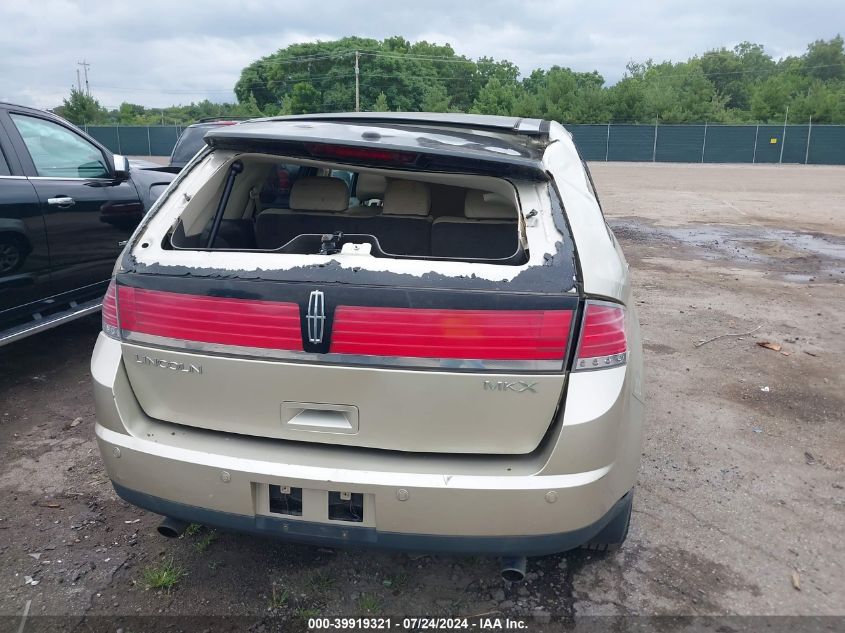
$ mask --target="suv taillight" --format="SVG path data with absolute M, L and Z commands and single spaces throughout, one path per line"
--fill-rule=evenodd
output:
M 373 356 L 391 358 L 484 361 L 500 361 L 499 367 L 561 369 L 565 357 L 572 315 L 570 310 L 466 310 L 364 307 L 342 305 L 335 312 L 330 352 L 338 354 Z M 527 367 L 526 363 L 539 363 L 538 367 Z
M 625 330 L 625 309 L 617 305 L 600 302 L 588 301 L 582 325 L 577 354 L 573 370 L 587 370 L 608 368 L 624 365 L 627 359 L 627 342 Z
M 118 314 L 116 286 L 113 279 L 109 285 L 102 302 L 102 331 L 111 338 L 120 339 L 120 332 Z

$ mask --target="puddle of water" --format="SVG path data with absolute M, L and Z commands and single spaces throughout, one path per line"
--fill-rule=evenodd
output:
M 824 235 L 761 227 L 745 227 L 717 225 L 701 225 L 678 227 L 658 227 L 630 220 L 611 221 L 611 225 L 617 235 L 635 242 L 674 243 L 690 246 L 705 251 L 705 257 L 747 261 L 767 264 L 778 269 L 789 269 L 788 280 L 799 282 L 812 281 L 820 272 L 836 276 L 845 276 L 845 239 Z M 816 260 L 809 264 L 806 258 Z

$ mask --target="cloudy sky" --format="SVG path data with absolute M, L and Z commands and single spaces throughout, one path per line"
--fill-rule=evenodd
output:
M 117 107 L 123 100 L 156 107 L 205 99 L 234 101 L 232 88 L 245 64 L 293 43 L 355 35 L 380 39 L 391 35 L 451 44 L 458 53 L 474 58 L 485 55 L 514 61 L 524 72 L 557 64 L 580 70 L 598 69 L 610 83 L 620 79 L 628 60 L 681 60 L 714 47 L 731 47 L 744 39 L 760 43 L 775 57 L 802 53 L 810 40 L 830 38 L 845 27 L 845 3 L 841 0 L 708 0 L 645 0 L 624 2 L 552 0 L 487 0 L 437 0 L 348 2 L 325 0 L 301 4 L 268 0 L 149 0 L 144 2 L 119 0 L 4 0 L 0 6 L 0 100 L 44 107 L 57 106 L 76 81 L 77 61 L 88 60 L 91 92 L 106 107 Z

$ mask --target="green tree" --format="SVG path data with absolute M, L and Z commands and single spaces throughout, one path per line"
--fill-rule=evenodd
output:
M 754 83 L 765 79 L 777 66 L 761 45 L 743 41 L 732 50 L 721 49 L 710 51 L 701 56 L 700 62 L 703 73 L 712 83 L 719 94 L 726 98 L 726 107 L 739 111 L 749 109 L 750 97 Z
M 434 83 L 424 89 L 421 103 L 420 110 L 424 112 L 449 112 L 451 99 L 448 94 L 445 87 L 438 83 Z
M 523 96 L 522 89 L 519 84 L 509 82 L 504 84 L 499 77 L 492 77 L 481 90 L 471 109 L 473 113 L 497 115 L 512 115 Z
M 72 88 L 69 98 L 63 99 L 63 104 L 55 109 L 59 115 L 77 125 L 84 125 L 102 122 L 106 120 L 106 110 L 100 106 L 99 102 L 94 98 L 75 88 Z
M 796 76 L 786 73 L 771 76 L 754 87 L 751 98 L 751 115 L 754 120 L 765 122 L 783 120 L 786 108 L 800 89 Z
M 251 117 L 262 117 L 264 114 L 257 104 L 257 100 L 254 94 L 250 93 L 246 101 L 242 102 L 238 106 L 236 116 Z M 269 103 L 264 107 L 271 108 L 274 104 Z
M 318 112 L 321 110 L 322 100 L 321 96 L 318 90 L 308 82 L 301 82 L 294 85 L 290 93 L 284 97 L 282 108 L 283 114 L 302 114 Z
M 202 118 L 236 116 L 247 117 L 322 111 L 353 111 L 355 104 L 354 60 L 359 53 L 361 105 L 364 109 L 418 111 L 462 111 L 554 119 L 565 123 L 654 122 L 656 116 L 666 122 L 782 122 L 787 105 L 793 122 L 845 123 L 845 40 L 840 35 L 810 43 L 803 55 L 774 60 L 760 44 L 745 41 L 733 47 L 710 50 L 685 61 L 656 63 L 652 60 L 628 63 L 623 79 L 608 87 L 598 72 L 581 72 L 558 66 L 528 71 L 523 75 L 513 62 L 486 57 L 473 60 L 456 54 L 450 45 L 422 41 L 412 42 L 398 35 L 380 40 L 352 36 L 332 41 L 294 44 L 245 66 L 235 87 L 237 103 L 214 103 L 209 100 L 161 108 L 151 108 L 127 102 L 108 112 L 96 100 L 74 89 L 56 111 L 80 125 L 95 123 L 129 125 L 190 124 Z
M 389 112 L 390 108 L 387 99 L 387 97 L 384 92 L 378 93 L 378 95 L 372 107 L 371 111 L 376 112 Z
M 809 76 L 825 81 L 845 79 L 845 41 L 840 34 L 830 40 L 818 40 L 808 45 L 806 54 L 803 59 L 805 69 Z

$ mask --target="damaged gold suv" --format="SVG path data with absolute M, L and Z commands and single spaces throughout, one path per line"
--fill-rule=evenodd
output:
M 325 545 L 490 554 L 504 557 L 504 575 L 515 580 L 524 572 L 525 558 L 583 546 L 607 550 L 626 539 L 640 454 L 643 399 L 640 338 L 625 259 L 604 218 L 586 166 L 565 129 L 553 121 L 452 114 L 372 113 L 312 115 L 257 120 L 211 130 L 204 147 L 169 187 L 126 246 L 103 304 L 103 328 L 92 357 L 98 421 L 95 434 L 117 494 L 131 503 L 167 517 L 159 531 L 174 536 L 189 522 Z

